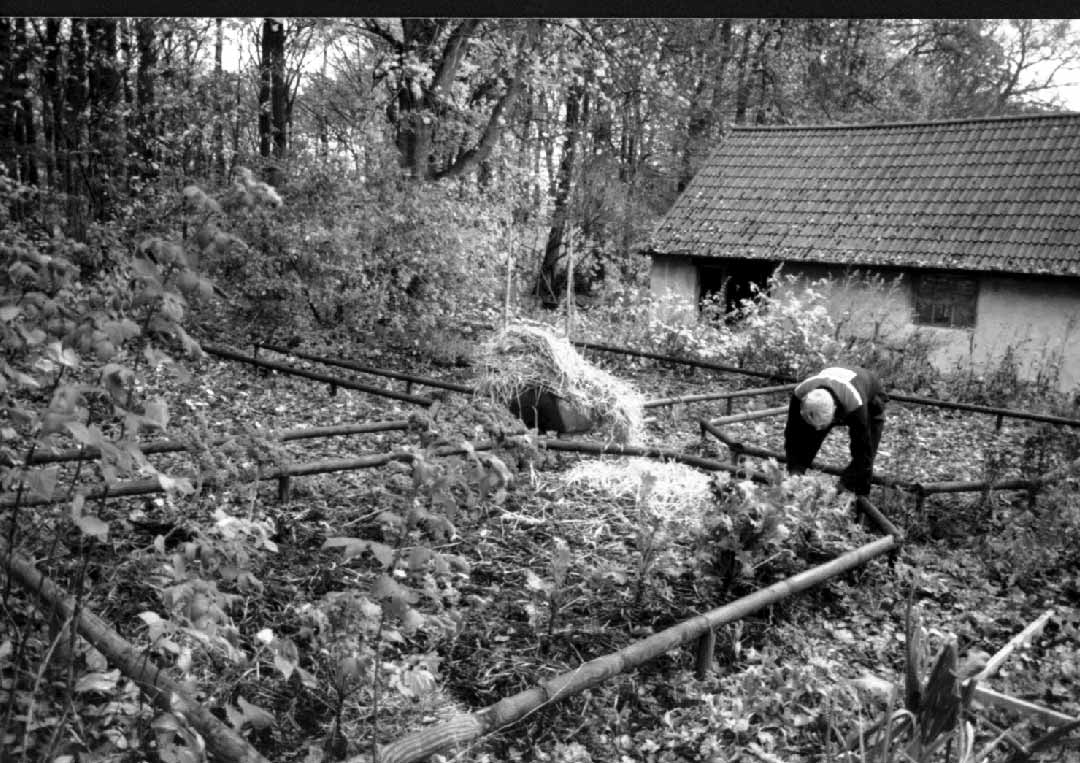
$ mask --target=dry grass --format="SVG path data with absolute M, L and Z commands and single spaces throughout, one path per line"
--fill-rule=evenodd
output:
M 710 485 L 714 475 L 677 462 L 663 462 L 645 458 L 581 459 L 560 476 L 564 484 L 595 491 L 611 498 L 641 498 L 644 494 L 650 512 L 659 519 L 673 523 L 699 523 L 705 514 L 716 509 Z
M 515 399 L 523 389 L 532 386 L 543 388 L 559 396 L 581 413 L 589 417 L 603 434 L 619 442 L 640 442 L 644 431 L 643 396 L 631 385 L 588 363 L 564 336 L 557 335 L 551 327 L 536 323 L 518 322 L 507 327 L 484 346 L 480 357 L 482 368 L 477 388 L 480 393 L 504 405 Z

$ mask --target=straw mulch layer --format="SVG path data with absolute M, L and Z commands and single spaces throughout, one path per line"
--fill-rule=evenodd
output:
M 590 418 L 599 432 L 616 441 L 626 443 L 640 442 L 644 428 L 643 397 L 633 386 L 588 363 L 566 338 L 555 333 L 551 327 L 540 324 L 520 322 L 511 325 L 499 333 L 483 347 L 480 358 L 482 364 L 478 392 L 503 404 L 511 404 L 526 388 L 535 387 L 552 392 L 580 413 Z

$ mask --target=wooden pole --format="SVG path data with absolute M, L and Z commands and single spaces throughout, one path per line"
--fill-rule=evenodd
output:
M 573 340 L 573 344 L 588 349 L 595 350 L 682 364 L 700 368 L 788 382 L 796 381 L 788 376 L 740 368 L 733 366 L 686 358 L 677 357 L 603 344 Z
M 585 441 L 547 439 L 541 441 L 541 447 L 550 450 L 584 453 L 596 455 L 611 455 L 653 458 L 678 462 L 712 471 L 725 471 L 764 484 L 768 484 L 768 477 L 759 472 L 739 468 L 713 459 L 687 454 L 672 450 L 659 448 L 626 445 L 615 443 L 608 444 Z
M 317 372 L 302 369 L 279 362 L 255 359 L 226 347 L 203 343 L 202 348 L 207 353 L 227 359 L 254 365 L 259 368 L 272 369 L 284 374 L 296 376 L 326 383 L 327 385 L 350 389 L 424 406 L 430 406 L 435 402 L 430 398 L 397 392 Z
M 329 358 L 274 344 L 260 344 L 262 348 L 281 354 L 288 355 L 315 362 L 344 368 L 369 374 L 406 381 L 425 386 L 470 394 L 474 393 L 474 387 L 445 380 L 393 371 L 363 364 L 350 360 Z
M 864 565 L 874 558 L 890 551 L 897 545 L 893 536 L 886 536 L 842 555 L 831 561 L 779 582 L 718 608 L 692 618 L 610 654 L 591 660 L 571 670 L 471 714 L 462 714 L 442 723 L 405 736 L 379 749 L 378 760 L 382 763 L 414 763 L 450 746 L 465 744 L 523 718 L 550 703 L 568 698 L 598 685 L 615 675 L 635 669 L 673 649 L 700 638 L 710 630 L 745 617 L 790 595 L 804 591 L 840 574 Z M 361 763 L 365 756 L 349 758 L 348 763 Z
M 730 448 L 735 449 L 744 454 L 761 458 L 772 458 L 781 463 L 787 463 L 785 454 L 745 444 L 735 440 L 708 421 L 700 419 L 699 424 L 702 431 L 711 434 Z M 916 483 L 900 480 L 894 477 L 874 475 L 871 480 L 872 484 L 876 484 L 900 488 L 908 490 L 916 490 Z M 841 476 L 844 470 L 840 467 L 814 463 L 813 468 L 824 473 L 836 476 Z
M 240 736 L 204 707 L 191 699 L 185 689 L 151 661 L 145 650 L 137 650 L 103 620 L 83 606 L 77 606 L 76 600 L 67 594 L 54 582 L 43 574 L 29 561 L 9 549 L 0 540 L 0 570 L 37 598 L 43 613 L 54 614 L 60 622 L 73 622 L 75 629 L 125 675 L 132 679 L 159 709 L 181 714 L 203 738 L 208 750 L 215 759 L 232 763 L 268 763 L 265 759 Z
M 559 451 L 606 455 L 646 457 L 679 462 L 712 471 L 726 471 L 736 476 L 767 484 L 769 479 L 762 473 L 730 465 L 716 460 L 667 449 L 560 439 L 540 438 L 537 442 L 538 447 Z M 258 480 L 280 480 L 280 478 L 373 468 L 395 461 L 411 461 L 416 455 L 410 451 L 398 451 L 349 458 L 331 459 L 285 466 L 259 476 Z M 165 492 L 156 477 L 89 489 L 84 495 L 87 500 L 100 500 Z M 19 501 L 19 506 L 47 505 L 64 502 L 67 498 L 24 498 Z M 434 449 L 433 455 L 441 457 L 466 453 L 470 448 L 458 446 L 448 446 Z M 492 440 L 469 445 L 473 451 L 490 450 L 497 446 Z M 209 475 L 202 478 L 204 488 L 218 486 L 219 478 L 215 475 Z M 16 504 L 13 500 L 0 501 L 0 510 L 11 508 Z
M 856 500 L 859 511 L 868 516 L 881 533 L 891 535 L 900 543 L 905 539 L 905 535 L 903 531 L 893 523 L 875 506 L 864 496 L 858 496 Z
M 979 492 L 999 490 L 1037 490 L 1049 481 L 1045 478 L 1035 478 L 1033 479 L 1019 479 L 1001 480 L 996 482 L 984 481 L 955 481 L 931 483 L 922 483 L 921 487 L 924 494 L 954 493 L 967 492 Z
M 271 432 L 266 433 L 267 438 L 283 441 L 342 436 L 389 431 L 407 430 L 410 424 L 405 420 L 390 420 L 392 421 L 334 425 L 322 427 L 289 429 L 277 435 Z M 96 447 L 67 449 L 53 453 L 34 452 L 27 461 L 31 465 L 96 459 L 101 457 L 100 449 Z M 146 455 L 185 451 L 188 447 L 183 443 L 171 440 L 139 444 L 139 450 Z M 219 446 L 228 441 L 231 437 L 218 437 L 211 441 L 211 446 Z
M 505 286 L 503 325 L 504 330 L 508 327 L 510 320 L 512 299 L 513 277 L 513 267 L 514 261 L 512 244 L 513 246 L 513 214 L 507 224 L 507 256 Z
M 409 450 L 348 458 L 332 459 L 289 465 L 258 476 L 259 481 L 279 480 L 290 477 L 374 468 L 396 461 L 410 461 L 417 455 Z M 83 493 L 86 500 L 99 500 L 161 493 L 166 492 L 156 477 L 93 488 Z M 494 449 L 495 443 L 488 441 L 473 444 L 469 447 L 451 446 L 435 449 L 433 455 L 438 457 L 464 454 L 470 451 L 480 451 Z M 50 498 L 22 498 L 17 505 L 23 507 L 64 503 L 68 498 L 63 496 Z M 224 481 L 217 475 L 208 475 L 201 478 L 204 489 L 219 486 Z M 15 500 L 0 501 L 0 510 L 13 508 L 16 504 Z M 194 483 L 195 477 L 189 477 Z
M 1014 651 L 1029 642 L 1040 634 L 1054 613 L 1052 608 L 1046 611 L 1017 634 L 1003 647 L 994 654 L 980 672 L 971 678 L 970 681 L 982 681 L 995 674 Z
M 714 419 L 710 422 L 713 426 L 717 426 L 760 419 L 773 417 L 785 414 L 788 410 L 788 405 L 771 408 L 745 412 L 722 417 Z
M 698 394 L 656 399 L 645 402 L 643 407 L 650 408 L 680 404 L 716 400 L 730 400 L 734 398 L 749 397 L 791 391 L 795 385 L 791 384 L 740 390 Z
M 574 315 L 574 254 L 572 238 L 572 226 L 567 226 L 566 232 L 567 270 L 566 301 L 566 333 L 568 337 L 573 332 Z

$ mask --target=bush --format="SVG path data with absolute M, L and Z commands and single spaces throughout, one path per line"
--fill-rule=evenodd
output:
M 713 494 L 718 510 L 708 514 L 697 543 L 699 561 L 719 579 L 725 589 L 740 580 L 749 589 L 758 588 L 832 558 L 859 544 L 867 534 L 855 524 L 851 500 L 838 495 L 834 478 L 819 476 L 786 476 L 774 463 L 768 467 L 772 484 L 761 485 L 748 481 L 735 482 L 725 475 L 713 477 Z
M 234 285 L 239 298 L 233 306 L 257 337 L 268 338 L 312 327 L 340 327 L 355 336 L 374 329 L 391 339 L 408 340 L 448 324 L 493 323 L 499 313 L 498 294 L 504 278 L 503 229 L 500 221 L 506 219 L 499 203 L 465 185 L 417 184 L 392 173 L 363 182 L 338 179 L 321 170 L 292 178 L 281 192 L 285 205 L 271 216 L 263 210 L 251 210 L 238 225 L 249 250 L 231 250 L 214 259 L 210 266 L 220 280 Z
M 914 335 L 906 338 L 902 347 L 891 344 L 883 331 L 885 318 L 874 310 L 887 303 L 897 284 L 878 277 L 851 274 L 841 282 L 825 278 L 808 281 L 778 271 L 770 279 L 768 288 L 743 301 L 734 311 L 725 312 L 721 295 L 711 295 L 701 302 L 701 314 L 694 323 L 684 319 L 686 307 L 674 293 L 656 297 L 645 287 L 613 287 L 605 291 L 599 304 L 582 315 L 582 332 L 591 339 L 634 347 L 669 355 L 700 359 L 798 378 L 833 363 L 852 363 L 875 368 L 884 379 L 903 379 L 906 384 L 930 384 L 939 377 L 928 361 L 934 345 L 927 339 Z M 870 296 L 834 316 L 831 299 L 837 288 L 851 289 L 854 284 Z M 642 315 L 641 321 L 627 321 L 626 315 Z M 874 327 L 871 332 L 857 331 L 856 327 Z
M 1036 503 L 1031 506 L 1023 506 L 1022 499 L 998 516 L 1000 527 L 997 532 L 984 536 L 982 543 L 983 560 L 995 576 L 1007 587 L 1017 585 L 1031 591 L 1040 590 L 1048 580 L 1056 581 L 1073 570 L 1073 590 L 1080 590 L 1080 577 L 1075 577 L 1075 571 L 1080 568 L 1080 503 L 1076 499 L 1080 468 L 1076 462 L 1064 469 L 1064 478 L 1041 492 Z

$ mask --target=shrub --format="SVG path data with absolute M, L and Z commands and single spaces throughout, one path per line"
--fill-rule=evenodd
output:
M 506 219 L 499 203 L 467 186 L 412 183 L 394 173 L 366 181 L 339 180 L 318 172 L 295 177 L 280 191 L 286 203 L 271 216 L 258 209 L 244 215 L 238 229 L 250 248 L 225 252 L 210 264 L 220 280 L 234 284 L 241 299 L 233 306 L 258 337 L 292 333 L 312 325 L 343 328 L 356 335 L 375 329 L 400 340 L 421 336 L 445 324 L 492 323 L 498 315 L 498 294 L 504 278 L 503 229 L 500 221 Z
M 905 337 L 902 345 L 892 343 L 886 316 L 879 306 L 896 300 L 889 294 L 899 286 L 878 277 L 851 273 L 841 281 L 824 278 L 808 281 L 779 271 L 771 277 L 767 290 L 758 290 L 733 311 L 726 312 L 720 295 L 709 295 L 701 303 L 701 314 L 693 321 L 686 320 L 686 306 L 676 294 L 651 295 L 645 287 L 612 287 L 603 292 L 600 303 L 582 315 L 582 332 L 591 339 L 636 347 L 664 354 L 702 359 L 795 377 L 803 376 L 833 362 L 847 362 L 873 367 L 886 379 L 903 379 L 908 384 L 928 384 L 939 377 L 928 361 L 934 345 L 928 338 L 915 335 Z M 849 291 L 856 286 L 866 296 L 836 313 L 834 296 L 839 287 Z M 627 321 L 627 315 L 642 316 L 638 321 Z
M 719 579 L 725 588 L 740 580 L 754 588 L 791 575 L 858 545 L 865 532 L 853 523 L 854 514 L 849 500 L 838 495 L 835 479 L 819 476 L 784 476 L 773 462 L 767 469 L 771 474 L 771 484 L 761 485 L 748 481 L 733 481 L 725 475 L 713 477 L 713 493 L 718 510 L 708 514 L 697 542 L 699 561 Z

